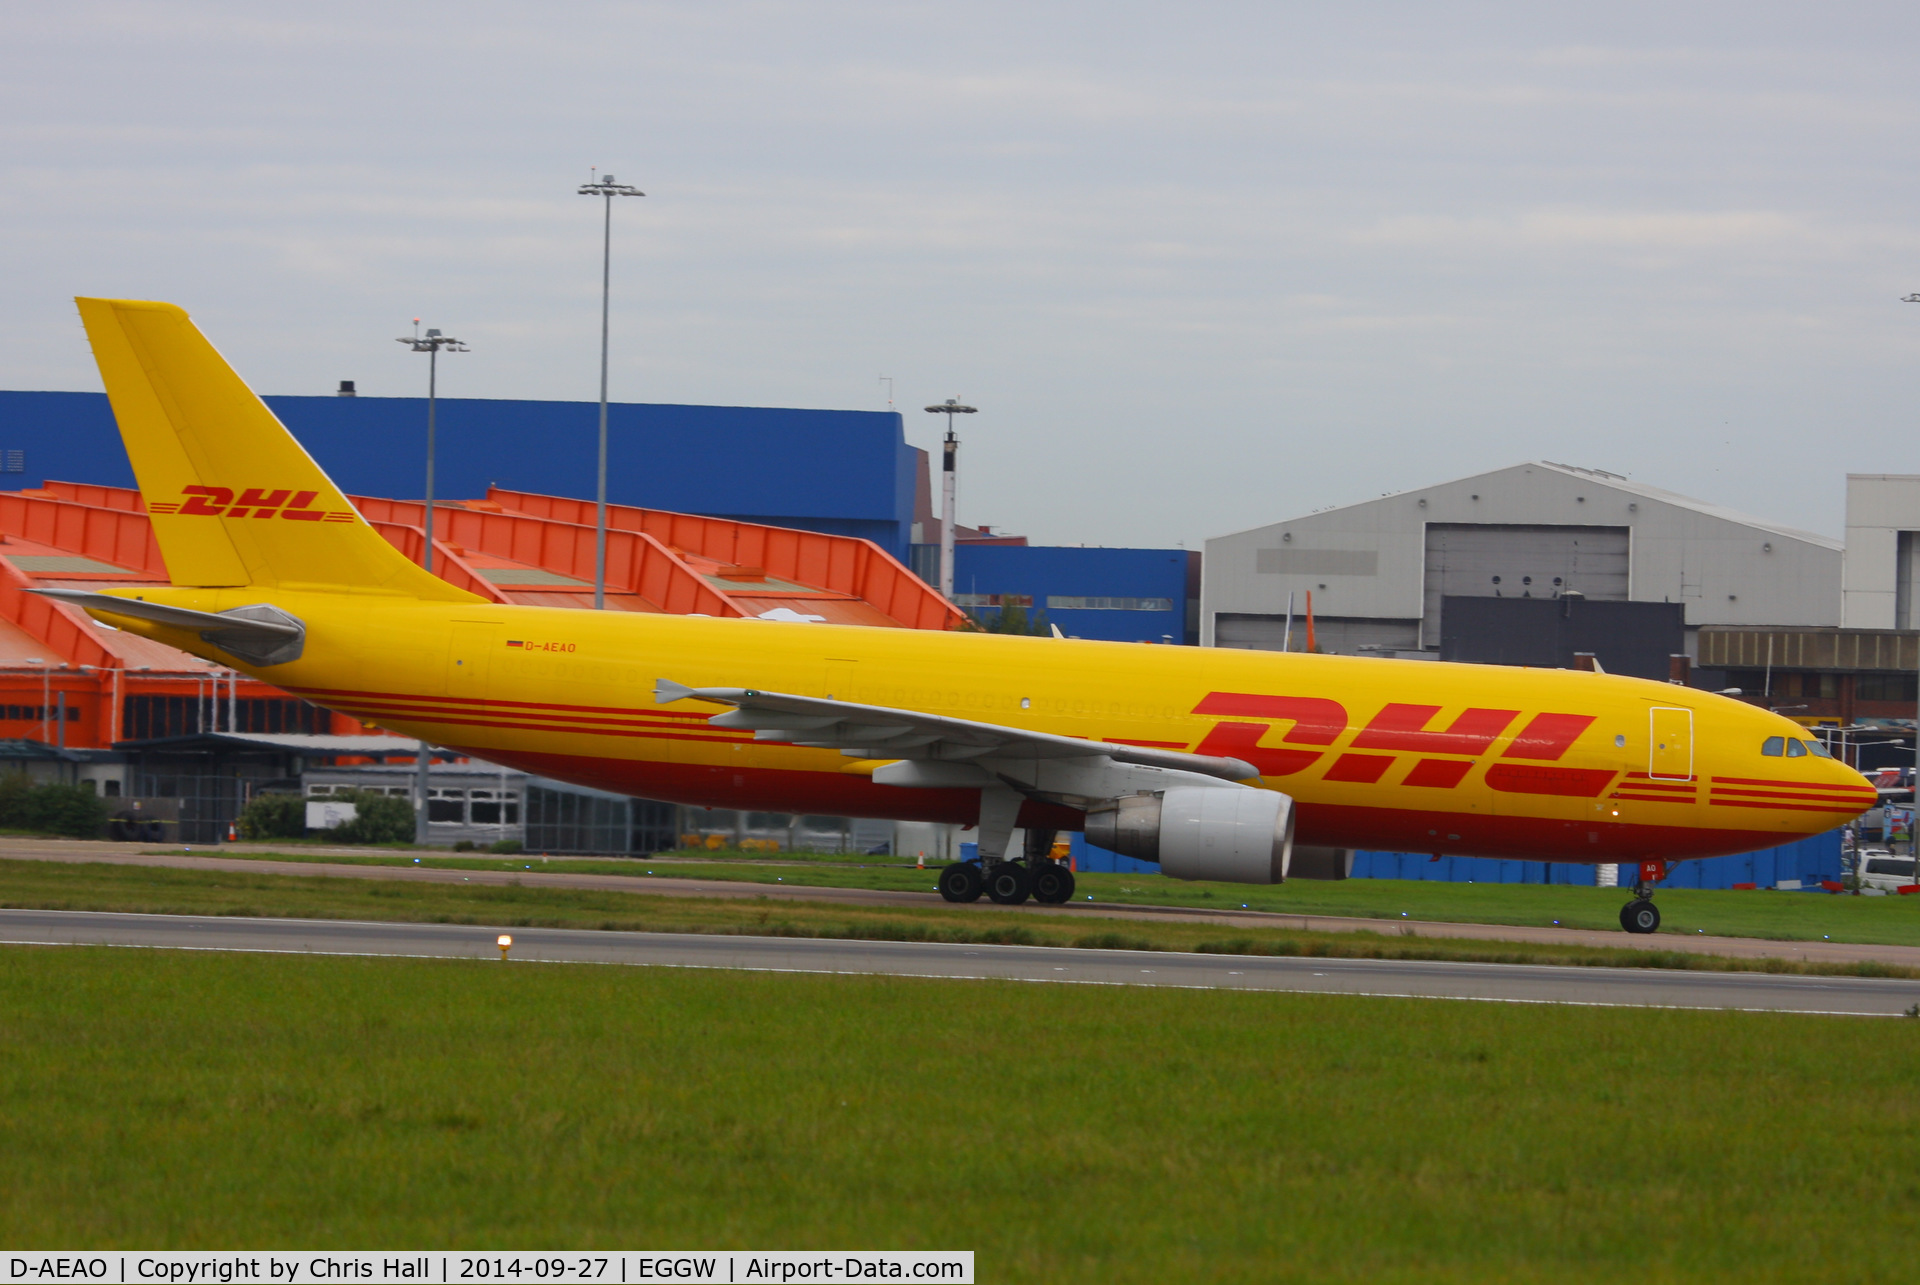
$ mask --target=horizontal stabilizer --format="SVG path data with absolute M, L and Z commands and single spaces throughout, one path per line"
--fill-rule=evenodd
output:
M 694 695 L 694 689 L 663 678 L 656 680 L 654 695 L 656 704 L 672 703 Z
M 201 639 L 241 659 L 257 665 L 277 665 L 297 659 L 304 648 L 305 626 L 299 619 L 269 604 L 246 605 L 216 614 L 81 590 L 52 588 L 27 591 L 72 604 L 97 615 L 114 615 L 197 632 Z

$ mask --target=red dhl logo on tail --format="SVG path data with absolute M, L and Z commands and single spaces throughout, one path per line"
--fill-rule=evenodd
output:
M 1446 790 L 1458 786 L 1478 760 L 1521 716 L 1521 710 L 1468 708 L 1443 727 L 1433 726 L 1442 706 L 1389 703 L 1359 730 L 1323 774 L 1326 781 L 1378 784 L 1400 756 L 1394 753 L 1360 753 L 1368 749 L 1421 754 L 1398 784 Z M 1241 759 L 1253 764 L 1264 778 L 1293 775 L 1317 764 L 1352 726 L 1346 708 L 1329 698 L 1212 692 L 1195 707 L 1195 714 L 1268 720 L 1261 722 L 1220 722 L 1195 749 L 1196 753 Z M 1538 713 L 1524 723 L 1484 776 L 1488 787 L 1500 792 L 1585 797 L 1597 797 L 1617 775 L 1613 769 L 1581 769 L 1554 765 L 1597 718 L 1586 714 Z M 1260 741 L 1281 721 L 1293 723 L 1278 746 L 1263 746 Z
M 306 490 L 246 488 L 236 501 L 233 489 L 213 486 L 189 486 L 183 488 L 181 502 L 152 502 L 149 507 L 151 514 L 267 519 L 277 517 L 298 521 L 354 522 L 356 515 L 351 511 L 331 511 L 310 507 L 320 493 Z

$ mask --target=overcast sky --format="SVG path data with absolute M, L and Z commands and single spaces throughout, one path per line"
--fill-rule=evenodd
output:
M 424 364 L 391 341 L 418 315 L 473 344 L 443 367 L 448 395 L 588 399 L 597 395 L 599 205 L 572 192 L 594 164 L 648 192 L 615 208 L 612 389 L 616 400 L 885 409 L 887 374 L 917 445 L 938 437 L 924 403 L 961 394 L 981 408 L 965 425 L 962 516 L 1056 543 L 1168 546 L 1537 457 L 1603 469 L 1822 532 L 1840 533 L 1845 471 L 1920 472 L 1920 306 L 1899 299 L 1920 287 L 1920 8 L 1910 4 L 1311 4 L 489 4 L 67 3 L 0 9 L 0 388 L 98 389 L 71 295 L 158 297 L 183 304 L 259 392 L 327 393 L 344 377 L 374 396 L 422 392 Z

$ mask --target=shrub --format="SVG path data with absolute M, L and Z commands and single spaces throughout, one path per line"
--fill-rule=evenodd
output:
M 475 850 L 475 844 L 470 840 L 462 839 L 454 843 L 453 847 L 453 851 L 459 853 L 471 852 Z
M 28 829 L 24 816 L 24 799 L 35 787 L 32 778 L 23 772 L 14 772 L 0 778 L 0 827 L 15 829 Z
M 95 838 L 105 833 L 109 812 L 107 805 L 90 790 L 78 785 L 58 784 L 36 784 L 26 773 L 14 773 L 0 779 L 0 827 L 78 838 Z
M 521 854 L 524 850 L 521 841 L 508 839 L 493 843 L 488 849 L 491 853 L 503 855 Z
M 265 840 L 302 837 L 305 833 L 305 799 L 299 795 L 283 793 L 263 793 L 252 798 L 240 813 L 236 823 L 241 838 L 249 840 Z
M 108 805 L 92 791 L 79 785 L 47 784 L 31 788 L 19 797 L 17 808 L 19 819 L 15 825 L 40 833 L 79 838 L 97 838 L 105 833 L 109 816 Z
M 355 790 L 335 793 L 336 800 L 355 804 L 356 818 L 324 833 L 340 842 L 350 844 L 402 843 L 412 841 L 415 831 L 415 819 L 413 806 L 408 799 L 369 791 Z

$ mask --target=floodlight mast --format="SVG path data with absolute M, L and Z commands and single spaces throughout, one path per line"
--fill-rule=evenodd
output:
M 1915 764 L 1914 770 L 1913 815 L 1920 822 L 1920 705 L 1917 704 L 1914 742 Z M 1916 861 L 1920 863 L 1920 837 L 1916 837 L 1915 830 L 1920 827 L 1916 822 L 1909 822 L 1909 853 L 1916 855 Z M 1920 303 L 1920 291 L 1901 297 L 1903 302 Z M 1920 884 L 1920 864 L 1916 864 L 1914 882 Z
M 634 187 L 617 183 L 610 173 L 579 187 L 576 194 L 604 197 L 603 242 L 603 304 L 597 470 L 594 606 L 595 610 L 604 609 L 608 448 L 608 381 L 611 201 L 614 196 L 645 196 L 644 192 Z
M 947 417 L 948 423 L 944 441 L 942 485 L 943 491 L 939 578 L 939 591 L 951 602 L 954 590 L 955 501 L 958 441 L 953 425 L 953 415 L 977 413 L 977 408 L 960 403 L 957 399 L 949 398 L 943 403 L 924 407 L 928 413 L 944 413 Z
M 459 340 L 442 334 L 438 328 L 429 328 L 423 336 L 418 333 L 419 319 L 414 318 L 415 335 L 396 340 L 409 346 L 412 352 L 426 352 L 429 356 L 429 404 L 428 409 L 423 567 L 433 573 L 433 549 L 437 375 L 437 354 L 443 349 L 452 352 L 466 352 L 471 350 Z
M 415 335 L 397 339 L 414 351 L 429 354 L 429 395 L 424 520 L 423 567 L 433 574 L 434 522 L 435 442 L 437 391 L 437 358 L 439 351 L 462 352 L 470 351 L 460 340 L 444 335 L 438 328 L 429 328 L 423 337 L 419 332 L 419 318 L 415 317 Z M 431 747 L 422 739 L 416 763 L 416 793 L 415 842 L 424 846 L 429 838 L 429 808 Z

